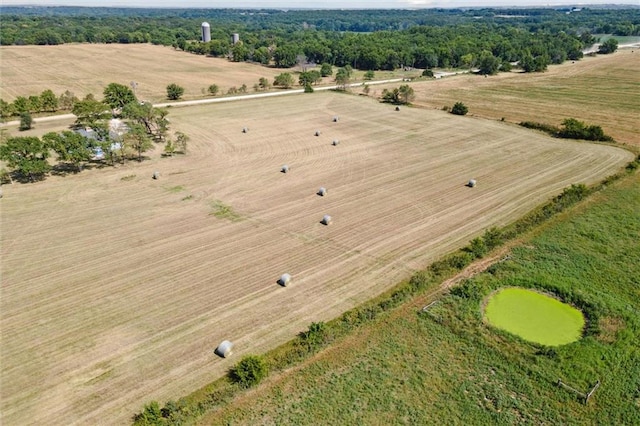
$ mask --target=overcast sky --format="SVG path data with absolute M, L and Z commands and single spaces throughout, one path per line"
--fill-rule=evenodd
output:
M 640 5 L 640 0 L 584 0 L 573 3 L 569 0 L 412 0 L 315 0 L 311 1 L 297 0 L 237 0 L 231 1 L 209 0 L 56 0 L 0 0 L 0 5 L 58 5 L 81 6 L 116 6 L 139 7 L 189 7 L 212 8 L 276 8 L 280 9 L 295 8 L 350 9 L 389 9 L 393 8 L 400 9 L 436 7 L 445 7 L 449 8 L 475 6 L 548 6 L 572 4 L 581 4 L 585 5 L 609 3 L 621 4 Z

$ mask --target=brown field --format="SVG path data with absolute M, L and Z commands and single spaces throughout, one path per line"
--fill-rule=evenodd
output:
M 579 61 L 550 66 L 547 72 L 527 74 L 517 72 L 503 73 L 485 78 L 469 74 L 416 83 L 412 85 L 416 93 L 416 105 L 439 109 L 446 105 L 451 106 L 459 100 L 469 107 L 469 114 L 498 120 L 504 117 L 509 122 L 534 121 L 559 125 L 563 119 L 571 117 L 592 124 L 601 125 L 605 133 L 622 143 L 640 146 L 640 126 L 638 118 L 640 111 L 640 51 L 621 50 L 614 54 L 586 57 Z
M 185 88 L 184 99 L 202 98 L 210 84 L 217 84 L 223 94 L 232 86 L 239 87 L 245 83 L 250 91 L 261 76 L 271 80 L 284 70 L 243 63 L 236 63 L 223 59 L 190 54 L 168 47 L 140 44 L 123 45 L 113 44 L 67 44 L 56 46 L 0 46 L 0 98 L 11 101 L 17 96 L 39 95 L 44 90 L 51 89 L 57 96 L 67 90 L 82 98 L 90 92 L 101 99 L 104 88 L 111 82 L 129 85 L 132 80 L 138 83 L 137 94 L 139 99 L 157 102 L 166 100 L 166 86 L 172 82 Z
M 633 157 L 632 153 L 612 147 L 553 139 L 514 125 L 424 109 L 404 108 L 399 112 L 370 98 L 332 93 L 305 95 L 170 109 L 173 127 L 192 136 L 188 156 L 161 159 L 159 146 L 144 163 L 89 170 L 67 177 L 52 176 L 42 183 L 3 186 L 1 235 L 2 425 L 43 424 L 123 424 L 149 400 L 175 399 L 216 379 L 244 354 L 264 351 L 285 342 L 314 321 L 327 320 L 381 292 L 490 227 L 510 222 L 574 182 L 592 183 L 616 171 Z M 223 361 L 212 353 L 217 344 L 226 338 L 236 343 L 234 356 Z M 215 216 L 216 204 L 228 206 L 237 220 Z M 293 274 L 293 284 L 285 289 L 275 283 L 284 271 Z M 319 223 L 324 213 L 332 215 L 335 223 L 327 227 Z M 476 189 L 464 187 L 469 177 L 479 180 Z M 321 185 L 329 189 L 326 198 L 314 194 Z M 289 174 L 279 173 L 283 163 L 291 166 Z M 159 180 L 150 179 L 156 169 L 162 174 Z

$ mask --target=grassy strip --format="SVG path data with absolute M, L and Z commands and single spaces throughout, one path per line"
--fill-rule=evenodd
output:
M 614 142 L 614 140 L 611 136 L 605 135 L 601 127 L 596 125 L 588 125 L 578 120 L 571 118 L 569 118 L 562 121 L 562 128 L 548 124 L 529 121 L 524 121 L 519 123 L 520 126 L 531 129 L 540 130 L 547 133 L 552 136 L 557 138 L 578 139 L 591 141 L 608 142 Z
M 293 340 L 267 353 L 261 358 L 267 363 L 269 372 L 278 372 L 300 364 L 322 349 L 333 343 L 338 343 L 366 324 L 384 320 L 388 312 L 427 290 L 435 288 L 446 279 L 465 268 L 474 260 L 482 257 L 495 248 L 531 230 L 592 194 L 640 168 L 640 156 L 623 171 L 606 179 L 599 184 L 589 188 L 583 185 L 573 185 L 547 203 L 515 222 L 503 228 L 492 228 L 466 246 L 431 264 L 429 268 L 416 274 L 387 292 L 345 313 L 340 317 L 326 323 L 313 323 L 307 331 L 301 333 Z M 222 408 L 245 388 L 241 383 L 235 383 L 231 374 L 178 401 L 169 401 L 161 408 L 155 401 L 145 406 L 144 410 L 134 417 L 134 425 L 188 424 L 194 422 L 207 412 Z M 490 287 L 486 278 L 469 280 L 462 285 L 453 289 L 440 310 L 425 315 L 455 330 L 466 330 L 464 324 L 474 318 L 478 322 L 477 305 L 490 290 L 506 283 L 494 281 Z M 607 310 L 591 297 L 586 297 L 571 287 L 559 286 L 552 280 L 540 280 L 530 281 L 520 279 L 509 281 L 510 285 L 540 288 L 558 295 L 561 299 L 581 309 L 587 320 L 585 336 L 597 336 L 599 332 L 599 319 L 607 316 Z M 489 268 L 488 276 L 498 276 L 509 269 L 502 262 Z M 466 300 L 467 305 L 459 312 L 446 309 L 451 300 Z M 551 359 L 557 356 L 558 349 L 543 348 L 538 351 Z M 568 377 L 585 385 L 586 378 Z M 476 337 L 468 334 L 467 339 L 474 341 Z M 513 339 L 505 334 L 504 339 Z

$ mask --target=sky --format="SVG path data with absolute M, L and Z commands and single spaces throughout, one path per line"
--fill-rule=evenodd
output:
M 404 9 L 438 7 L 450 8 L 461 7 L 502 6 L 546 6 L 567 5 L 618 4 L 640 5 L 640 0 L 574 0 L 574 3 L 570 0 L 346 0 L 315 0 L 311 1 L 297 0 L 236 0 L 232 1 L 210 0 L 0 0 L 0 5 L 64 5 L 68 6 L 137 7 L 147 7 L 151 8 L 168 7 L 227 8 L 266 8 L 289 9 L 303 8 L 324 9 Z

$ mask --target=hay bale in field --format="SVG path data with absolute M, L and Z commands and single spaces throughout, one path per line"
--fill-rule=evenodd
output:
M 474 179 L 470 179 L 467 184 L 466 186 L 470 187 L 471 188 L 475 187 L 477 183 L 478 182 Z
M 325 196 L 327 193 L 327 189 L 324 187 L 320 187 L 317 193 L 317 195 L 321 196 Z
M 395 111 L 400 111 L 400 107 L 398 106 L 396 106 L 395 109 Z
M 334 116 L 333 118 L 333 122 L 338 122 L 339 120 L 338 116 Z
M 215 350 L 215 354 L 223 358 L 225 358 L 231 355 L 232 353 L 233 343 L 227 340 L 222 341 Z
M 292 278 L 290 274 L 286 273 L 284 274 L 282 274 L 280 278 L 277 280 L 278 284 L 284 287 L 288 286 L 290 283 Z
M 155 180 L 159 179 L 160 175 L 161 174 L 157 171 L 154 171 L 152 176 L 154 180 Z
M 340 143 L 339 140 L 333 140 L 332 145 L 335 146 L 336 146 Z
M 325 214 L 321 222 L 322 224 L 327 226 L 331 224 L 332 222 L 332 217 L 329 215 Z
M 247 133 L 249 129 L 247 127 L 243 127 L 242 131 L 243 133 Z
M 315 133 L 315 136 L 320 136 L 321 132 L 317 130 Z
M 285 164 L 281 168 L 281 172 L 284 173 L 288 173 L 289 169 L 289 166 Z

